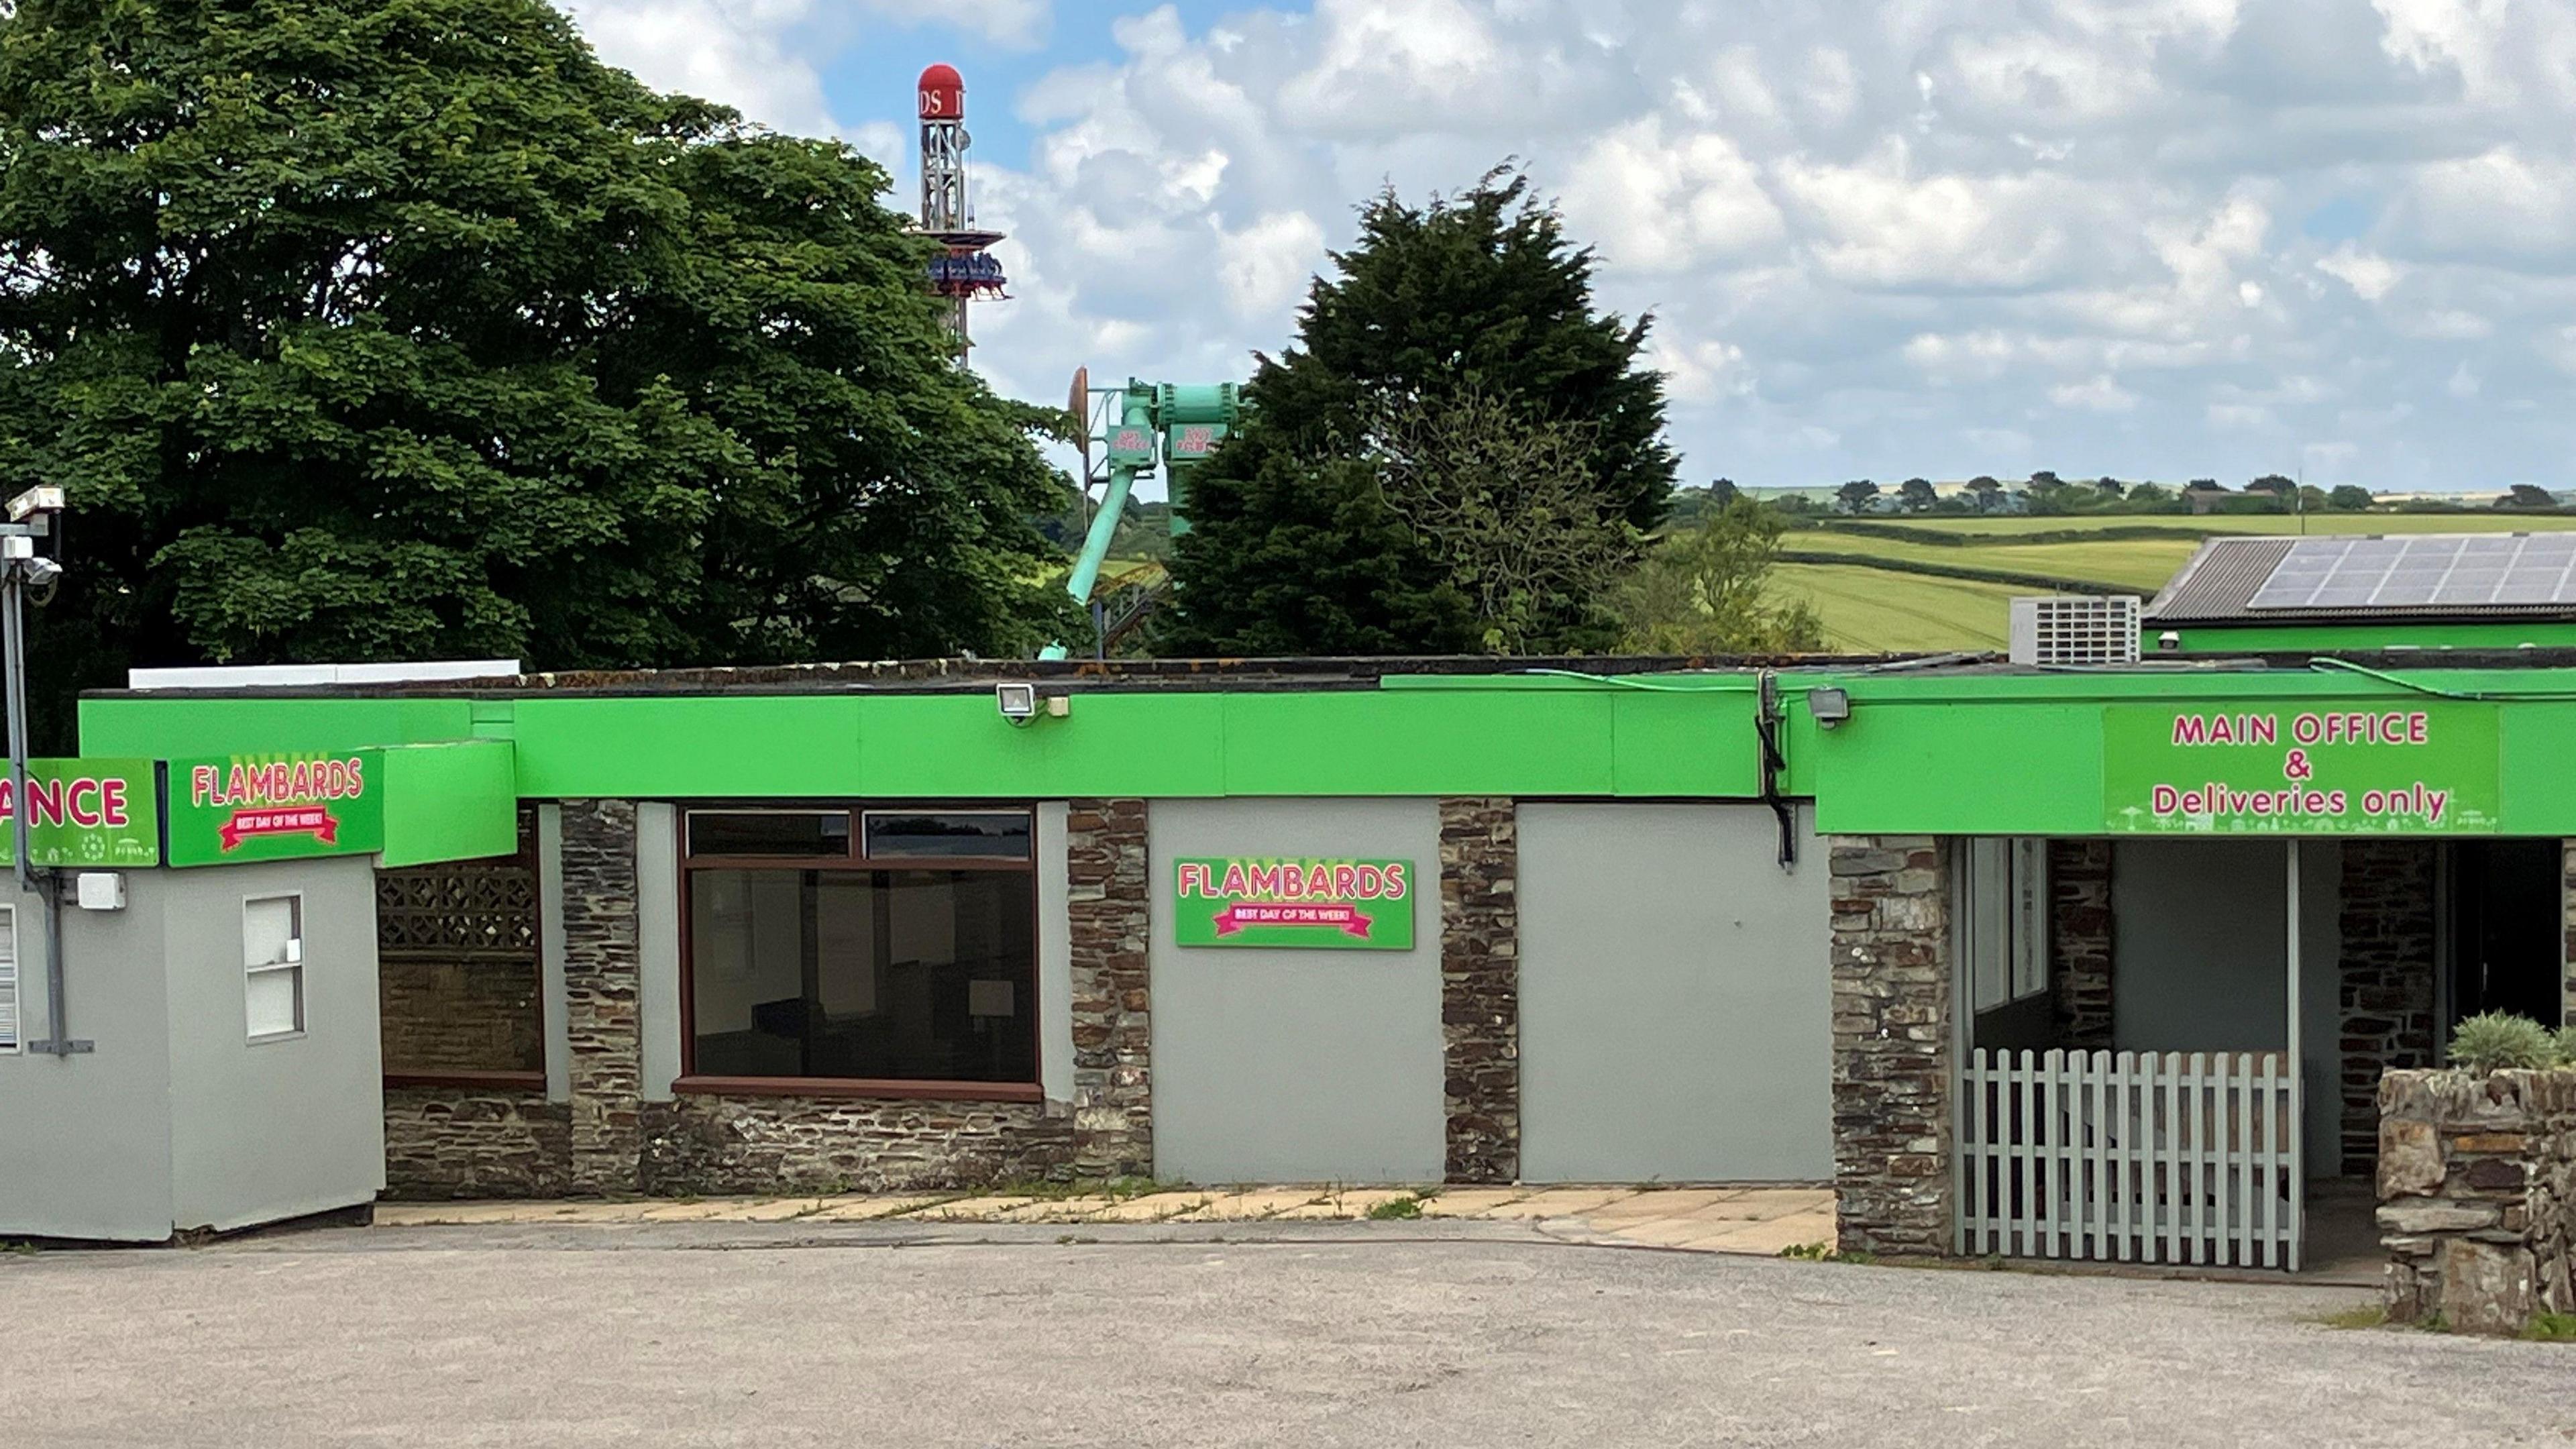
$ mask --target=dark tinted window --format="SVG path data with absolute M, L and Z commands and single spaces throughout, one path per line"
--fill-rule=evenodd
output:
M 691 984 L 695 1037 L 692 1070 L 705 1075 L 1032 1083 L 1036 1078 L 1034 875 L 1013 871 L 702 869 L 690 872 Z
M 816 812 L 794 811 L 692 811 L 688 817 L 688 849 L 692 855 L 792 857 L 849 855 L 849 817 L 846 811 Z
M 864 852 L 871 860 L 962 858 L 1026 860 L 1031 858 L 1032 821 L 1028 812 L 870 812 L 863 814 Z

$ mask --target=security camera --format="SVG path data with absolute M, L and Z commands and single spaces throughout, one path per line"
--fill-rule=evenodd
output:
M 1015 725 L 1025 724 L 1037 715 L 1039 708 L 1037 689 L 1033 683 L 1005 683 L 996 685 L 996 703 L 999 714 L 1006 720 Z
M 8 505 L 9 520 L 14 523 L 24 523 L 31 515 L 62 512 L 66 506 L 64 490 L 58 486 L 36 486 L 28 489 L 11 499 Z

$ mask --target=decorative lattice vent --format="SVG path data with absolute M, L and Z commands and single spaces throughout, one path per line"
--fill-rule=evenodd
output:
M 2136 596 L 2064 596 L 2015 597 L 2011 602 L 2010 658 L 2014 663 L 2044 665 L 2111 665 L 2137 662 L 2140 656 L 2140 598 Z

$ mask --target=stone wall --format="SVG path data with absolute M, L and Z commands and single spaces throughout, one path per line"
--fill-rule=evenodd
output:
M 2113 972 L 2112 843 L 2106 840 L 2056 839 L 2047 843 L 2050 898 L 2052 995 L 2058 1043 L 2071 1050 L 2107 1050 L 2113 1047 Z
M 839 1099 L 691 1094 L 645 1107 L 644 1190 L 658 1195 L 864 1192 L 942 1190 L 1064 1175 L 1074 1158 L 1072 1120 L 1042 1104 L 919 1100 Z
M 390 1087 L 385 1090 L 387 1195 L 403 1199 L 555 1197 L 572 1190 L 570 1110 L 566 1104 L 546 1102 L 541 1090 L 505 1091 L 439 1087 Z
M 1067 819 L 1068 887 L 1074 1077 L 1072 1172 L 1085 1177 L 1146 1176 L 1153 1172 L 1151 1037 L 1150 912 L 1146 803 L 1137 799 L 1069 801 Z
M 1518 947 L 1516 807 L 1509 797 L 1459 797 L 1440 801 L 1441 972 L 1446 1136 L 1445 1176 L 1451 1182 L 1511 1182 L 1519 1172 Z
M 561 872 L 571 1103 L 572 1180 L 575 1191 L 589 1193 L 631 1192 L 638 1188 L 640 1083 L 639 962 L 635 803 L 623 800 L 566 800 L 561 805 Z
M 2340 1004 L 2342 1075 L 2342 1156 L 2347 1174 L 2367 1172 L 2379 1149 L 2379 1088 L 2385 1071 L 2431 1067 L 2436 1055 L 2436 843 L 2432 841 L 2349 839 L 2342 848 Z
M 434 960 L 417 955 L 385 956 L 379 959 L 379 999 L 384 1071 L 390 1075 L 507 1071 L 538 1073 L 544 1070 L 539 968 L 536 960 Z
M 1831 842 L 1833 1104 L 1839 1244 L 1846 1251 L 1938 1255 L 1951 1251 L 1953 1062 L 1949 869 L 1943 842 L 1931 837 L 1848 837 Z
M 2462 1073 L 2414 1070 L 2389 1073 L 2379 1085 L 2378 1222 L 2388 1259 L 2385 1289 L 2391 1318 L 2412 1323 L 2438 1319 L 2456 1331 L 2518 1334 L 2538 1311 L 2576 1311 L 2576 1071 L 2501 1071 L 2480 1079 Z

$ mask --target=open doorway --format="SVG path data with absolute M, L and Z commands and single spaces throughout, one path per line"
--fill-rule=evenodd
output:
M 2444 853 L 2444 947 L 2441 1041 L 2447 1044 L 2451 1028 L 2466 1017 L 2489 1011 L 2512 1012 L 2554 1027 L 2561 1023 L 2563 929 L 2561 843 L 2556 839 L 2497 839 L 2454 842 Z

